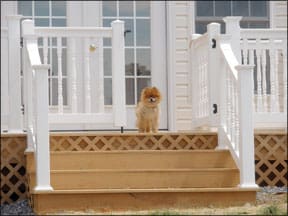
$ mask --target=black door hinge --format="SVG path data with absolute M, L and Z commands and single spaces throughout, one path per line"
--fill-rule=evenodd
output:
M 213 114 L 216 114 L 218 112 L 217 108 L 217 104 L 213 104 Z
M 213 37 L 212 42 L 212 47 L 213 49 L 216 48 L 216 41 Z
M 21 37 L 20 40 L 20 47 L 23 48 L 23 37 Z

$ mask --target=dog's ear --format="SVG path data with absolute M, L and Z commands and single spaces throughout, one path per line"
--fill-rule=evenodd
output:
M 153 86 L 152 89 L 152 90 L 159 91 L 157 87 Z

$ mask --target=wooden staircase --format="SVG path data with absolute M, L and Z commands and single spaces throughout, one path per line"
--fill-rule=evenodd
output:
M 164 208 L 188 208 L 193 206 L 214 205 L 222 206 L 243 204 L 247 202 L 254 202 L 256 198 L 256 189 L 242 189 L 238 187 L 239 181 L 239 172 L 228 150 L 215 150 L 217 143 L 217 134 L 213 133 L 202 134 L 198 133 L 167 133 L 144 135 L 140 135 L 136 133 L 122 134 L 84 134 L 66 133 L 64 134 L 54 134 L 50 135 L 51 145 L 51 184 L 54 190 L 49 192 L 41 192 L 33 191 L 35 184 L 35 167 L 33 153 L 27 153 L 27 168 L 33 208 L 37 214 L 67 210 L 78 211 L 90 209 L 101 211 L 134 210 Z

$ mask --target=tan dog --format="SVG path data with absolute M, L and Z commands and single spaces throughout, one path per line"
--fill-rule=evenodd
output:
M 159 117 L 160 111 L 159 104 L 162 98 L 161 95 L 160 91 L 155 87 L 147 87 L 142 90 L 141 94 L 141 98 L 137 106 L 136 111 L 137 120 L 136 124 L 139 132 L 147 132 L 147 133 L 152 131 L 154 133 L 158 132 L 159 122 Z

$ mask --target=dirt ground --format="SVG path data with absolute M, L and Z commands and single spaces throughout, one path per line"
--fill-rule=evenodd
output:
M 137 211 L 115 212 L 106 212 L 108 211 L 97 212 L 90 210 L 83 212 L 56 212 L 51 215 L 68 215 L 66 214 L 73 215 L 287 215 L 287 193 L 280 192 L 282 193 L 261 193 L 257 198 L 257 202 L 253 205 L 248 203 L 242 206 L 223 208 L 216 208 L 211 206 L 204 208 L 194 208 L 182 210 L 178 209 L 163 209 L 148 211 Z

